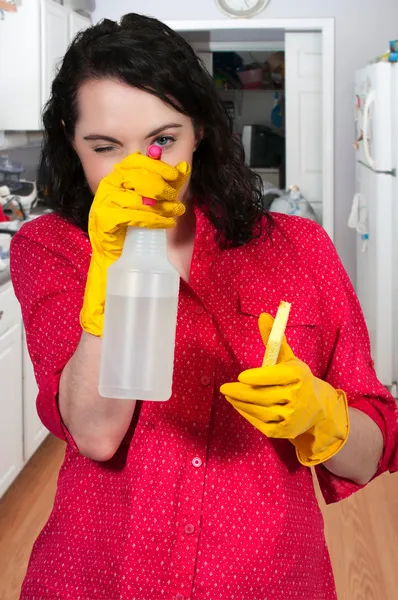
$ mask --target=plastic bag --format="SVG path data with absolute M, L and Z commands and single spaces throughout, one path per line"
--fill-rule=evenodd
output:
M 275 212 L 290 215 L 298 216 L 318 222 L 318 218 L 313 208 L 306 198 L 301 193 L 297 186 L 293 186 L 286 191 L 273 188 L 265 190 L 263 198 L 266 210 L 270 212 Z M 271 199 L 267 204 L 267 197 Z

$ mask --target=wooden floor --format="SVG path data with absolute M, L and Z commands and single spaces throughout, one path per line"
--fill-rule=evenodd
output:
M 325 515 L 327 537 L 334 569 L 339 600 L 398 600 L 398 476 L 385 475 L 348 500 L 329 507 L 322 506 Z M 58 471 L 64 454 L 64 444 L 50 436 L 27 466 L 21 475 L 0 503 L 0 600 L 18 600 L 20 588 L 33 542 L 46 521 L 52 506 Z
M 53 437 L 49 436 L 27 465 L 21 474 L 0 502 L 0 600 L 17 600 L 33 543 L 47 520 L 52 507 L 56 486 L 58 472 L 63 459 L 65 444 Z

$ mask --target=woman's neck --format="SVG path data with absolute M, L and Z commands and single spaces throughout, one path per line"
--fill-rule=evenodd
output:
M 167 244 L 169 260 L 179 272 L 182 279 L 189 283 L 189 277 L 195 237 L 196 225 L 196 218 L 193 206 L 190 202 L 186 207 L 186 213 L 177 219 L 177 224 L 174 228 L 167 230 Z

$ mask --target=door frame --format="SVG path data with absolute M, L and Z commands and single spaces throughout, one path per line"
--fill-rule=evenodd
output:
M 323 143 L 322 186 L 323 190 L 322 206 L 323 218 L 323 227 L 334 241 L 334 168 L 335 154 L 334 149 L 335 141 L 334 134 L 335 110 L 335 18 L 279 18 L 277 19 L 222 19 L 187 21 L 168 21 L 166 24 L 177 32 L 183 32 L 231 30 L 282 29 L 291 32 L 320 32 L 322 36 L 322 64 L 323 78 L 322 87 Z M 268 42 L 271 47 L 276 48 L 275 42 Z M 267 43 L 263 41 L 262 47 Z M 214 47 L 213 41 L 210 48 Z M 247 44 L 253 45 L 254 41 Z

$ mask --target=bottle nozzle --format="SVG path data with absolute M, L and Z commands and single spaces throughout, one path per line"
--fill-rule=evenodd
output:
M 162 152 L 162 148 L 158 146 L 154 145 L 152 145 L 148 148 L 147 155 L 147 156 L 155 160 L 159 160 L 161 158 Z
M 162 153 L 162 148 L 158 146 L 154 145 L 150 145 L 147 151 L 147 156 L 155 160 L 160 160 Z M 142 204 L 148 206 L 153 206 L 156 204 L 156 200 L 147 197 L 143 197 L 142 200 Z

